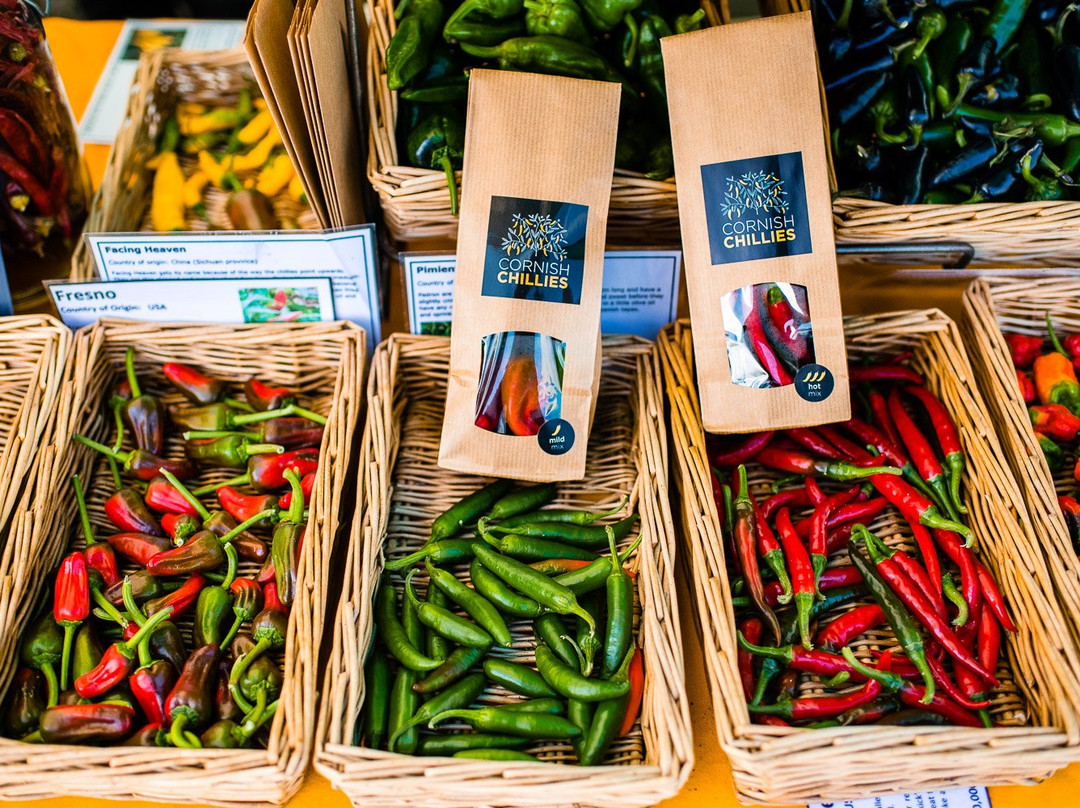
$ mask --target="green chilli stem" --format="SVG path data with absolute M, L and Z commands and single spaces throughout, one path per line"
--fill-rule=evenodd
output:
M 293 468 L 287 468 L 283 474 L 284 478 L 290 483 L 292 495 L 290 501 L 290 506 L 286 515 L 286 519 L 294 524 L 299 524 L 303 521 L 304 505 L 304 498 L 299 473 Z
M 76 498 L 81 523 L 84 536 L 85 545 L 88 547 L 93 546 L 96 542 L 92 525 L 89 517 L 82 484 L 78 474 L 72 474 L 72 483 Z
M 122 627 L 126 625 L 129 621 L 104 595 L 97 587 L 91 585 L 90 588 L 91 595 L 104 613 L 112 620 Z
M 141 627 L 145 624 L 146 618 L 144 614 L 134 598 L 131 582 L 129 576 L 125 576 L 122 586 L 122 596 L 124 605 L 126 610 L 136 624 Z
M 227 569 L 225 578 L 220 585 L 221 588 L 228 590 L 231 586 L 236 577 L 238 569 L 238 555 L 235 547 L 230 543 L 226 543 L 223 548 L 227 558 Z
M 141 397 L 141 390 L 135 370 L 134 365 L 134 346 L 128 346 L 125 356 L 125 370 L 132 394 L 132 400 Z
M 246 402 L 230 397 L 226 397 L 222 399 L 222 403 L 231 408 L 234 409 L 249 413 L 255 412 L 254 408 Z
M 187 488 L 177 477 L 168 470 L 164 468 L 159 468 L 159 472 L 198 513 L 204 522 L 211 518 L 211 514 L 194 493 Z
M 220 538 L 221 543 L 226 545 L 242 533 L 267 518 L 272 516 L 276 513 L 276 509 L 267 509 L 256 514 L 241 523 Z
M 108 463 L 113 480 L 115 490 L 120 490 L 123 486 L 122 480 L 118 464 L 113 457 L 107 457 Z

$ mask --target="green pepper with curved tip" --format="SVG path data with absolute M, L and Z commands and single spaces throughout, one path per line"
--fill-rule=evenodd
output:
M 433 46 L 440 32 L 444 15 L 444 5 L 442 0 L 410 0 L 407 11 L 387 47 L 385 56 L 388 88 L 392 90 L 398 90 L 404 87 L 427 67 L 430 61 Z
M 464 154 L 465 134 L 464 116 L 460 111 L 448 108 L 434 113 L 421 120 L 409 134 L 406 141 L 406 150 L 410 164 L 417 168 L 441 169 L 445 172 L 449 189 L 452 214 L 458 215 L 458 189 L 455 171 L 461 168 Z

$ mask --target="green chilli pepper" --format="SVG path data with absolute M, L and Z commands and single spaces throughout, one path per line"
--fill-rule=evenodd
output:
M 426 566 L 430 581 L 450 599 L 459 606 L 493 637 L 498 644 L 508 648 L 512 645 L 512 637 L 506 623 L 494 605 L 447 571 L 434 567 L 428 559 Z
M 375 648 L 370 655 L 366 667 L 364 719 L 363 724 L 363 737 L 368 747 L 374 749 L 380 749 L 386 741 L 391 677 L 390 663 L 384 654 Z
M 475 589 L 500 611 L 513 617 L 538 617 L 542 611 L 542 607 L 534 600 L 517 594 L 474 558 L 470 565 L 470 579 Z
M 525 21 L 527 33 L 531 36 L 556 36 L 575 41 L 586 46 L 592 46 L 593 38 L 586 25 L 582 11 L 576 0 L 525 0 L 524 5 L 526 12 Z
M 543 713 L 524 712 L 506 709 L 505 707 L 486 707 L 475 709 L 462 709 L 445 711 L 433 717 L 427 725 L 432 729 L 445 720 L 458 719 L 477 729 L 535 739 L 569 740 L 581 734 L 580 729 L 568 720 L 560 716 Z
M 390 694 L 387 729 L 390 739 L 388 751 L 397 751 L 403 754 L 413 754 L 419 741 L 419 732 L 413 727 L 407 727 L 408 722 L 420 706 L 421 700 L 420 695 L 414 691 L 413 686 L 418 678 L 418 673 L 403 666 L 397 673 Z
M 538 670 L 548 684 L 565 698 L 592 702 L 609 700 L 625 695 L 629 690 L 629 680 L 622 681 L 589 679 L 559 660 L 551 649 L 541 643 L 535 648 L 535 657 Z
M 427 67 L 434 43 L 439 34 L 444 14 L 443 0 L 410 0 L 407 13 L 401 21 L 386 50 L 386 67 L 388 88 L 392 90 L 398 90 L 404 87 Z
M 634 582 L 619 563 L 614 531 L 608 527 L 608 536 L 611 553 L 611 569 L 606 584 L 607 628 L 604 641 L 601 676 L 607 678 L 613 676 L 623 662 L 627 650 L 632 646 L 633 632 Z
M 434 670 L 427 677 L 413 685 L 413 689 L 420 694 L 428 694 L 438 692 L 458 681 L 467 674 L 472 667 L 486 654 L 487 648 L 462 646 L 457 648 Z
M 490 658 L 484 661 L 483 669 L 488 679 L 514 693 L 532 698 L 552 698 L 558 696 L 557 692 L 551 688 L 539 673 L 530 667 L 505 660 Z
M 407 576 L 405 583 L 405 597 L 416 611 L 419 621 L 429 629 L 438 633 L 459 645 L 487 650 L 491 646 L 493 639 L 491 635 L 477 624 L 458 615 L 451 611 L 427 602 L 421 602 L 416 596 L 411 585 L 412 576 L 417 572 L 414 568 Z
M 410 734 L 413 728 L 423 725 L 436 715 L 443 712 L 468 707 L 481 695 L 485 686 L 485 680 L 482 674 L 477 673 L 469 675 L 438 693 L 420 707 L 403 723 L 399 724 L 389 739 L 388 751 L 399 751 L 399 739 Z M 415 751 L 415 745 L 409 750 L 410 754 Z
M 435 670 L 440 667 L 440 662 L 425 655 L 411 643 L 402 624 L 397 617 L 397 595 L 385 575 L 376 596 L 375 615 L 376 626 L 383 641 L 390 653 L 406 668 L 419 672 Z

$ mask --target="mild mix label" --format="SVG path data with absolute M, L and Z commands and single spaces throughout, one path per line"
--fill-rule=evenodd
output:
M 701 170 L 711 261 L 712 265 L 804 254 L 813 251 L 808 220 L 802 158 L 801 151 L 781 154 L 702 165 Z
M 573 304 L 579 304 L 581 297 L 588 209 L 585 205 L 553 201 L 493 196 L 491 202 L 481 295 L 485 296 Z

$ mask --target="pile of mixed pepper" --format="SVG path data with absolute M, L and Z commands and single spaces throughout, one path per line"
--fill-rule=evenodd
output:
M 938 0 L 929 3 L 901 0 L 813 0 L 813 14 L 832 130 L 833 154 L 841 194 L 900 204 L 1077 199 L 1080 163 L 1080 19 L 1075 6 L 1063 0 Z
M 295 392 L 251 378 L 244 386 L 244 400 L 228 397 L 227 385 L 186 364 L 166 363 L 161 372 L 192 406 L 167 407 L 163 397 L 143 390 L 129 349 L 125 377 L 108 401 L 118 429 L 111 447 L 76 434 L 77 440 L 101 452 L 110 463 L 115 491 L 104 500 L 103 513 L 113 533 L 100 538 L 92 524 L 79 477 L 72 480 L 81 519 L 83 546 L 63 558 L 41 612 L 21 639 L 20 667 L 3 713 L 4 735 L 32 743 L 238 748 L 264 743 L 264 728 L 276 712 L 284 675 L 268 653 L 284 648 L 290 607 L 297 594 L 297 565 L 325 418 L 298 405 Z M 181 481 L 224 469 L 246 470 L 242 475 L 192 490 Z M 183 431 L 184 458 L 168 458 L 166 424 Z M 200 498 L 214 493 L 221 508 L 212 511 Z
M 1068 334 L 1063 341 L 1056 333 L 1051 316 L 1046 314 L 1047 337 L 1015 333 L 1005 335 L 1017 376 L 1017 381 L 1039 444 L 1049 468 L 1055 477 L 1064 472 L 1063 490 L 1072 492 L 1059 494 L 1058 500 L 1075 551 L 1080 555 L 1080 502 L 1075 488 L 1080 481 L 1080 454 L 1077 440 L 1080 435 L 1080 383 L 1077 378 L 1077 371 L 1080 367 L 1080 333 Z
M 710 446 L 715 496 L 726 538 L 733 546 L 733 592 L 738 615 L 739 672 L 751 714 L 761 724 L 815 728 L 871 723 L 993 726 L 989 712 L 996 676 L 1002 631 L 1016 631 L 992 573 L 977 559 L 961 493 L 964 453 L 950 412 L 902 357 L 884 363 L 850 368 L 853 396 L 865 403 L 865 415 L 837 424 L 754 434 Z M 876 518 L 894 517 L 898 512 L 909 532 L 891 532 L 884 540 L 866 527 Z M 787 476 L 751 491 L 746 463 Z
M 641 651 L 634 639 L 635 582 L 623 565 L 640 543 L 640 535 L 621 554 L 615 544 L 628 536 L 638 520 L 636 513 L 604 527 L 596 523 L 621 511 L 626 501 L 607 514 L 544 507 L 556 498 L 556 486 L 546 483 L 514 490 L 510 481 L 498 480 L 464 498 L 432 521 L 430 538 L 415 552 L 389 560 L 375 599 L 376 640 L 366 664 L 365 714 L 359 737 L 369 747 L 398 753 L 498 760 L 538 760 L 526 747 L 569 741 L 581 765 L 600 765 L 615 739 L 632 731 L 643 697 L 644 669 Z M 533 637 L 515 640 L 510 627 L 531 620 Z M 427 579 L 422 600 L 413 585 L 417 572 Z M 446 568 L 467 565 L 468 581 Z M 402 575 L 400 604 L 393 577 Z M 607 546 L 608 558 L 596 553 Z
M 617 82 L 624 86 L 615 167 L 641 173 L 652 179 L 664 180 L 674 175 L 660 38 L 699 29 L 705 24 L 705 11 L 689 0 L 465 0 L 456 4 L 437 0 L 400 0 L 394 9 L 398 27 L 385 52 L 387 87 L 400 93 L 398 132 L 400 151 L 413 167 L 445 171 L 450 187 L 452 210 L 457 213 L 458 197 L 454 171 L 461 168 L 464 147 L 465 115 L 469 69 L 479 66 Z
M 227 193 L 225 214 L 233 230 L 298 229 L 296 219 L 278 218 L 272 200 L 284 191 L 294 203 L 306 204 L 303 187 L 283 146 L 282 138 L 263 99 L 253 99 L 250 90 L 243 89 L 235 105 L 209 108 L 200 103 L 179 102 L 174 116 L 165 122 L 158 144 L 158 153 L 147 166 L 154 171 L 149 223 L 154 231 L 189 230 L 188 217 L 192 212 L 214 229 L 205 204 L 204 193 L 209 186 Z
M 60 82 L 45 45 L 40 19 L 23 0 L 0 0 L 0 180 L 5 188 L 0 200 L 0 240 L 6 260 L 27 252 L 43 257 L 51 238 L 68 242 L 67 253 L 86 216 L 90 193 L 89 180 L 82 168 L 71 113 L 62 94 Z

